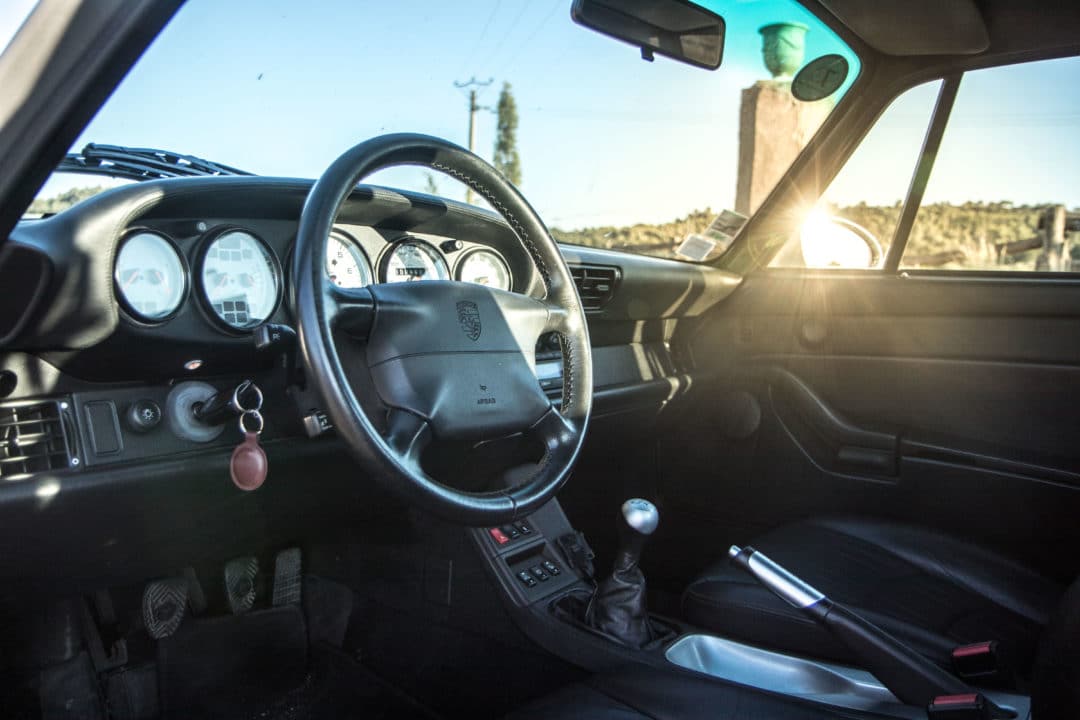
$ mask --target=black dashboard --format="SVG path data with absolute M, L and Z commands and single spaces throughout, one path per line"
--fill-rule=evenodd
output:
M 246 377 L 258 381 L 266 397 L 266 442 L 314 442 L 310 436 L 333 436 L 319 416 L 319 399 L 304 388 L 302 370 L 295 369 L 295 347 L 256 348 L 256 330 L 265 323 L 292 325 L 294 301 L 289 275 L 296 227 L 311 181 L 278 178 L 209 177 L 151 181 L 115 188 L 48 219 L 23 221 L 0 249 L 0 286 L 5 290 L 0 316 L 0 429 L 8 440 L 0 456 L 0 478 L 31 476 L 42 471 L 84 474 L 96 468 L 170 461 L 236 444 L 238 433 L 228 430 L 205 437 L 183 432 L 173 416 L 180 392 L 201 384 L 206 393 L 230 387 Z M 597 417 L 644 409 L 653 414 L 686 386 L 692 367 L 673 341 L 678 323 L 698 316 L 733 290 L 739 278 L 710 268 L 607 251 L 562 246 L 588 314 L 594 354 Z M 331 281 L 350 289 L 374 282 L 449 279 L 480 282 L 539 297 L 544 287 L 527 252 L 501 217 L 482 209 L 425 195 L 361 185 L 340 209 L 325 265 Z M 543 339 L 537 349 L 538 381 L 556 402 L 561 389 L 558 346 Z M 31 457 L 10 442 L 34 420 L 47 447 Z M 139 426 L 141 412 L 160 413 L 150 428 Z M 353 364 L 364 364 L 358 348 Z

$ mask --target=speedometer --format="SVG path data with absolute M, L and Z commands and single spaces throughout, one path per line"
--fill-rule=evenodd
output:
M 504 260 L 493 251 L 485 249 L 477 249 L 464 256 L 459 262 L 457 268 L 457 279 L 464 282 L 468 282 L 496 288 L 503 290 L 510 290 L 512 283 L 510 271 Z
M 449 269 L 441 254 L 433 247 L 425 242 L 417 240 L 406 240 L 393 247 L 384 262 L 383 273 L 383 281 L 387 283 L 429 280 L 449 280 L 450 276 Z
M 150 322 L 164 321 L 179 308 L 187 288 L 187 275 L 182 261 L 176 249 L 164 236 L 148 231 L 138 231 L 125 239 L 116 258 L 114 278 L 119 298 L 130 313 L 139 319 Z
M 360 288 L 369 285 L 373 281 L 371 268 L 364 253 L 356 243 L 346 236 L 333 233 L 328 237 L 326 260 L 326 272 L 330 281 L 339 287 L 346 288 Z
M 206 249 L 203 257 L 200 281 L 205 301 L 214 314 L 229 327 L 236 329 L 253 328 L 268 319 L 277 305 L 281 292 L 280 271 L 275 258 L 267 247 L 251 233 L 240 230 L 229 230 L 216 237 Z

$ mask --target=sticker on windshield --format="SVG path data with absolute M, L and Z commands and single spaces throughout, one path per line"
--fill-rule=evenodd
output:
M 719 248 L 718 254 L 723 254 L 729 248 L 735 237 L 747 221 L 747 217 L 729 210 L 725 210 L 700 234 L 694 233 L 688 234 L 683 242 L 676 251 L 677 255 L 696 262 L 701 262 Z

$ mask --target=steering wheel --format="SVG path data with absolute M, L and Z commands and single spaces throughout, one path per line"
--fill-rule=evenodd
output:
M 293 288 L 300 349 L 309 376 L 338 432 L 365 469 L 393 492 L 445 519 L 471 527 L 499 525 L 527 515 L 552 499 L 567 479 L 583 443 L 590 415 L 592 392 L 591 352 L 584 311 L 565 261 L 542 221 L 523 197 L 494 167 L 465 149 L 438 138 L 415 134 L 390 134 L 365 141 L 342 154 L 312 186 L 302 211 L 293 259 Z M 340 207 L 361 179 L 381 169 L 399 165 L 418 165 L 447 174 L 466 184 L 496 208 L 532 258 L 547 290 L 543 300 L 470 283 L 442 281 L 377 284 L 358 290 L 344 290 L 330 282 L 324 268 L 328 237 Z M 540 441 L 545 450 L 538 464 L 524 457 L 521 464 L 503 474 L 498 488 L 487 492 L 465 492 L 435 481 L 420 467 L 421 454 L 433 442 L 478 442 L 520 434 Z M 361 342 L 372 386 L 387 415 L 375 423 L 359 402 L 344 369 L 337 342 Z M 563 357 L 563 395 L 557 409 L 541 389 L 535 373 L 535 346 L 541 334 L 558 333 Z

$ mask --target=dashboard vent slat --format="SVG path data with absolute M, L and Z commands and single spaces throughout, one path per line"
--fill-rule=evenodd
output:
M 7 479 L 41 472 L 66 469 L 72 465 L 72 455 L 62 408 L 57 400 L 40 402 L 22 403 L 0 406 L 0 478 Z
M 569 268 L 583 305 L 584 309 L 591 312 L 601 310 L 610 301 L 613 296 L 620 277 L 620 268 L 610 266 L 569 264 Z

